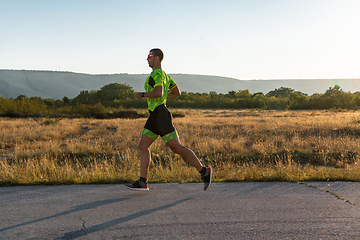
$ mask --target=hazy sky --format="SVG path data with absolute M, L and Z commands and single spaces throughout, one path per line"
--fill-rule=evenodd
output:
M 360 78 L 360 0 L 195 0 L 71 0 L 0 0 L 0 69 L 55 70 L 97 74 L 129 73 L 134 74 L 151 72 L 145 60 L 149 50 L 155 47 L 161 48 L 165 54 L 163 68 L 168 73 L 181 73 L 225 76 L 243 80 L 262 79 L 291 79 Z

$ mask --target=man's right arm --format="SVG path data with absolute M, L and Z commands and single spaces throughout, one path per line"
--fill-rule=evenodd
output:
M 156 86 L 152 91 L 148 92 L 144 92 L 144 97 L 149 98 L 158 98 L 162 97 L 163 93 L 163 86 L 159 85 L 161 86 Z M 143 92 L 138 92 L 135 94 L 137 98 L 142 98 L 141 93 Z

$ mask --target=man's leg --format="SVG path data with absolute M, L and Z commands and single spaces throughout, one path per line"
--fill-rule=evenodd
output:
M 153 139 L 143 134 L 142 134 L 140 138 L 139 145 L 138 145 L 140 152 L 140 177 L 147 179 L 151 156 L 150 158 L 150 152 L 149 148 L 154 141 Z
M 166 145 L 170 147 L 171 150 L 175 153 L 180 155 L 183 159 L 185 161 L 189 163 L 193 166 L 199 171 L 203 170 L 203 166 L 199 160 L 196 156 L 193 151 L 186 147 L 181 144 L 178 137 L 175 137 L 167 142 Z
M 210 187 L 212 180 L 212 176 L 213 172 L 212 167 L 204 167 L 196 156 L 193 151 L 186 147 L 181 144 L 178 137 L 175 137 L 167 142 L 166 144 L 170 147 L 173 152 L 180 155 L 183 159 L 185 161 L 189 163 L 193 166 L 200 172 L 202 180 L 204 181 L 204 190 L 206 190 Z
M 138 190 L 145 191 L 149 190 L 147 181 L 147 177 L 149 168 L 150 160 L 150 152 L 149 148 L 151 145 L 155 140 L 143 134 L 141 134 L 140 141 L 139 140 L 140 159 L 140 179 L 131 184 L 126 184 L 125 186 L 130 189 L 133 190 Z

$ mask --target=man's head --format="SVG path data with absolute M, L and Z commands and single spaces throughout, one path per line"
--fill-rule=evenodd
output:
M 157 48 L 153 48 L 155 49 L 150 50 L 150 55 L 153 55 L 159 58 L 160 62 L 163 60 L 164 55 L 161 49 Z
M 163 54 L 162 50 L 158 49 L 159 48 L 155 48 L 151 50 L 150 50 L 149 54 L 147 58 L 147 59 L 149 66 L 149 67 L 153 68 L 153 70 L 157 69 L 161 69 L 161 62 L 163 59 Z

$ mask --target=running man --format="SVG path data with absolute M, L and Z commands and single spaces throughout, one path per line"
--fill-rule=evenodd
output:
M 136 98 L 147 98 L 147 100 L 150 116 L 147 121 L 142 132 L 139 143 L 140 157 L 140 179 L 131 184 L 126 185 L 127 188 L 135 190 L 149 190 L 147 179 L 151 157 L 149 148 L 156 139 L 160 136 L 167 146 L 175 153 L 180 155 L 184 161 L 189 163 L 199 171 L 204 182 L 204 190 L 207 190 L 211 184 L 213 171 L 211 167 L 204 167 L 196 156 L 193 151 L 181 144 L 179 140 L 178 134 L 173 125 L 171 115 L 166 106 L 166 100 L 173 99 L 181 95 L 181 93 L 175 82 L 162 70 L 161 63 L 163 59 L 163 53 L 161 49 L 151 49 L 147 57 L 148 65 L 153 70 L 150 75 L 146 80 L 144 86 L 146 92 L 136 92 Z

